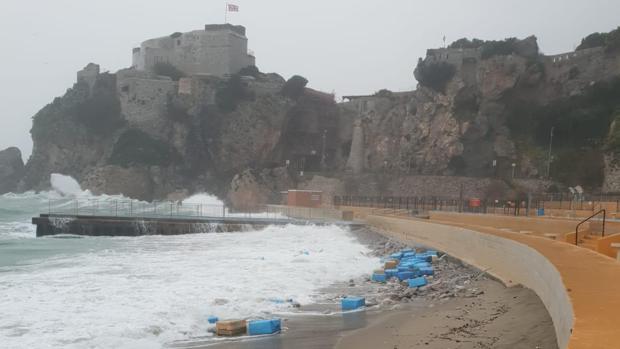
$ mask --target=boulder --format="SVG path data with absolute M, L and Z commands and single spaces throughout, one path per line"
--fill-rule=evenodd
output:
M 233 208 L 244 210 L 257 208 L 257 206 L 264 205 L 268 203 L 280 203 L 280 192 L 293 187 L 293 183 L 285 168 L 276 168 L 274 169 L 266 169 L 262 171 L 257 171 L 249 169 L 238 174 L 232 179 L 230 189 L 228 194 L 228 198 Z
M 15 147 L 11 147 L 4 150 L 0 151 L 0 194 L 17 191 L 20 181 L 24 174 L 24 164 L 22 158 L 21 151 Z

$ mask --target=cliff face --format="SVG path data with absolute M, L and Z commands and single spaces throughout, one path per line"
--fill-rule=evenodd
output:
M 497 42 L 458 41 L 446 49 L 429 50 L 426 57 L 419 61 L 414 75 L 421 83 L 416 91 L 395 93 L 383 90 L 372 96 L 350 97 L 347 103 L 336 104 L 331 95 L 308 89 L 303 78 L 286 81 L 279 76 L 252 71 L 226 79 L 196 76 L 176 80 L 130 69 L 111 74 L 79 74 L 86 77 L 35 115 L 32 131 L 35 149 L 26 167 L 25 188 L 46 188 L 50 173 L 69 174 L 95 193 L 122 194 L 147 200 L 179 197 L 199 191 L 213 192 L 238 206 L 278 200 L 278 192 L 293 187 L 325 190 L 333 194 L 388 195 L 430 195 L 424 183 L 450 183 L 448 176 L 456 176 L 449 188 L 458 188 L 464 184 L 476 189 L 471 195 L 484 196 L 488 186 L 508 191 L 524 187 L 543 192 L 552 182 L 539 180 L 547 175 L 549 135 L 554 128 L 553 159 L 550 170 L 551 178 L 562 184 L 619 191 L 620 127 L 615 127 L 620 100 L 620 53 L 596 47 L 556 56 L 540 56 L 535 37 Z M 529 181 L 511 181 L 513 165 L 516 176 Z M 443 195 L 459 195 L 438 190 Z
M 35 116 L 32 131 L 34 150 L 27 167 L 26 188 L 46 188 L 51 173 L 61 173 L 73 176 L 86 188 L 96 193 L 122 194 L 146 200 L 159 199 L 203 190 L 226 196 L 233 178 L 247 170 L 283 167 L 306 154 L 316 160 L 318 150 L 322 146 L 321 135 L 327 130 L 326 138 L 337 133 L 335 127 L 339 112 L 333 97 L 307 89 L 297 98 L 284 97 L 280 92 L 286 81 L 276 74 L 259 74 L 255 77 L 234 76 L 230 79 L 203 77 L 184 78 L 179 81 L 129 69 L 113 74 L 97 74 L 92 81 L 80 81 Z M 335 154 L 330 140 L 324 149 Z M 337 166 L 331 157 L 325 165 Z M 268 181 L 268 170 L 263 176 L 263 182 Z
M 620 54 L 596 48 L 555 56 L 541 56 L 534 37 L 520 41 L 510 41 L 511 54 L 501 54 L 493 51 L 494 47 L 456 48 L 429 50 L 427 57 L 418 63 L 416 74 L 420 84 L 417 90 L 407 93 L 381 91 L 374 96 L 354 98 L 343 106 L 359 111 L 363 127 L 363 150 L 354 149 L 352 162 L 363 161 L 365 171 L 406 175 L 448 175 L 511 178 L 513 162 L 517 177 L 536 178 L 547 177 L 548 152 L 551 129 L 554 128 L 554 145 L 550 176 L 566 185 L 581 185 L 596 190 L 616 171 L 611 159 L 608 137 L 616 108 L 620 107 Z

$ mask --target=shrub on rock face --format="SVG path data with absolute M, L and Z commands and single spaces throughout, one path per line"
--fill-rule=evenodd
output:
M 494 56 L 499 56 L 515 54 L 519 52 L 518 41 L 516 38 L 507 38 L 509 39 L 498 41 L 487 41 L 482 45 L 481 58 L 486 59 L 490 58 Z
M 582 39 L 581 43 L 576 49 L 576 50 L 580 50 L 598 47 L 602 47 L 605 46 L 607 33 L 600 33 L 596 32 L 598 33 L 593 33 Z
M 303 93 L 307 84 L 308 84 L 308 80 L 300 75 L 295 75 L 289 79 L 284 85 L 281 91 L 281 93 L 283 96 L 295 99 L 299 98 Z
M 462 38 L 454 42 L 448 46 L 448 48 L 453 49 L 473 49 L 480 48 L 484 43 L 484 41 L 479 39 L 473 38 L 475 39 L 470 40 L 466 38 Z
M 374 95 L 378 97 L 382 97 L 389 98 L 393 96 L 393 92 L 387 89 L 382 89 L 378 91 L 374 94 Z
M 414 73 L 414 75 L 421 85 L 432 89 L 438 92 L 444 93 L 447 83 L 452 80 L 456 72 L 455 66 L 449 63 L 443 61 L 439 62 L 428 62 L 420 59 Z
M 169 63 L 165 62 L 157 62 L 153 67 L 153 73 L 157 74 L 157 75 L 170 77 L 173 81 L 177 81 L 186 75 L 180 70 L 173 65 Z
M 620 27 L 607 33 L 593 33 L 584 38 L 581 43 L 576 50 L 581 50 L 598 47 L 605 47 L 608 52 L 620 49 Z
M 261 73 L 259 69 L 255 65 L 251 65 L 241 69 L 238 74 L 238 75 L 243 76 L 251 76 L 255 78 L 256 78 L 260 77 Z
M 253 92 L 248 88 L 242 79 L 240 74 L 234 74 L 229 80 L 225 82 L 223 86 L 216 91 L 216 104 L 221 111 L 228 112 L 235 110 L 239 102 L 246 100 L 253 100 L 255 96 Z

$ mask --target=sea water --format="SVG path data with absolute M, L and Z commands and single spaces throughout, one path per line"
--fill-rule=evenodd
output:
M 176 236 L 147 236 L 130 238 L 83 237 L 37 238 L 29 219 L 48 210 L 50 202 L 75 197 L 90 197 L 90 193 L 81 191 L 69 178 L 57 177 L 54 191 L 41 193 L 7 194 L 0 197 L 0 348 L 160 348 L 173 341 L 207 336 L 209 314 L 223 318 L 255 318 L 286 310 L 289 304 L 273 300 L 291 299 L 304 304 L 313 302 L 320 289 L 334 283 L 367 274 L 378 262 L 347 230 L 333 226 L 272 226 L 263 230 L 238 233 L 217 233 Z M 120 197 L 102 197 L 97 200 L 114 200 Z M 215 198 L 205 195 L 201 198 L 217 202 Z

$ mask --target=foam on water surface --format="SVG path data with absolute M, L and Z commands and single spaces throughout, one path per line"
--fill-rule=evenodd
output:
M 167 237 L 151 237 L 106 239 L 112 245 L 77 254 L 55 256 L 29 265 L 5 269 L 0 274 L 0 309 L 4 310 L 0 322 L 0 341 L 7 347 L 40 347 L 41 343 L 53 348 L 118 348 L 159 347 L 171 341 L 207 335 L 208 316 L 214 314 L 221 318 L 254 317 L 285 309 L 289 304 L 273 302 L 273 299 L 293 299 L 303 304 L 311 302 L 319 290 L 335 282 L 359 276 L 372 269 L 378 261 L 366 255 L 367 249 L 348 232 L 338 227 L 287 226 L 268 228 L 262 231 L 245 233 L 203 234 Z M 71 243 L 91 245 L 103 238 L 85 238 Z

